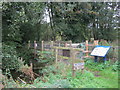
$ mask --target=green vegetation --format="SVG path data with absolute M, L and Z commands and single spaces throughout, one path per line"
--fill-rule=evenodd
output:
M 4 75 L 3 82 L 5 88 L 41 88 L 39 87 L 46 88 L 60 88 L 58 87 L 65 88 L 118 88 L 118 73 L 119 69 L 118 54 L 120 51 L 118 46 L 119 22 L 119 2 L 2 2 L 2 44 L 0 45 L 0 49 L 2 45 L 2 53 L 0 56 L 2 57 L 2 68 L 0 65 L 0 70 L 2 70 L 2 74 Z M 85 66 L 84 73 L 80 70 L 76 70 L 76 76 L 72 78 L 72 66 L 61 62 L 55 64 L 55 54 L 50 51 L 41 51 L 41 40 L 48 41 L 54 41 L 58 40 L 65 41 L 71 40 L 73 44 L 74 43 L 82 43 L 78 47 L 85 49 L 85 40 L 90 40 L 91 38 L 95 40 L 100 40 L 99 45 L 112 46 L 107 56 L 107 61 L 105 65 L 102 61 L 102 58 L 100 58 L 98 63 L 94 63 L 92 59 L 85 59 Z M 34 50 L 30 48 L 28 50 L 28 41 L 30 40 L 31 44 L 35 39 L 38 44 L 36 55 Z M 77 57 L 80 57 L 84 54 L 82 53 Z M 1 60 L 0 63 L 1 66 Z
M 56 66 L 59 68 L 57 68 L 53 65 L 48 66 L 43 69 L 42 71 L 44 74 L 43 76 L 39 77 L 34 80 L 33 84 L 26 84 L 15 82 L 13 83 L 17 83 L 13 86 L 10 85 L 9 87 L 21 87 L 25 88 L 28 87 L 45 88 L 43 87 L 50 88 L 118 88 L 118 65 L 117 61 L 114 65 L 110 65 L 110 63 L 108 60 L 106 64 L 100 63 L 94 63 L 92 59 L 88 59 L 90 60 L 86 60 L 85 69 L 83 74 L 80 69 L 76 71 L 76 76 L 74 77 L 72 77 L 71 67 L 66 65 L 62 63 L 60 63 Z M 11 83 L 9 80 L 8 84 L 12 84 L 13 80 Z M 115 68 L 116 66 L 116 70 Z

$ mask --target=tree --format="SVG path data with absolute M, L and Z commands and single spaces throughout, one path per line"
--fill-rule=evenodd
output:
M 90 38 L 100 39 L 113 40 L 118 38 L 116 36 L 118 32 L 115 29 L 116 26 L 118 26 L 117 19 L 115 16 L 115 13 L 118 12 L 118 3 L 100 2 L 85 3 L 81 2 L 62 2 L 56 3 L 51 2 L 53 3 L 48 3 L 49 12 L 51 21 L 50 23 L 52 30 L 54 33 L 54 37 L 56 37 L 58 35 L 62 37 L 62 40 L 71 40 L 74 42 L 80 42 Z

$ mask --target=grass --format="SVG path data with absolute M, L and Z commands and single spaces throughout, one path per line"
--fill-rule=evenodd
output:
M 94 72 L 89 71 L 85 70 L 84 73 L 85 74 L 78 74 L 81 72 L 77 72 L 77 74 L 75 78 L 71 80 L 71 84 L 72 84 L 74 88 L 118 88 L 118 72 L 114 72 L 110 73 L 112 71 L 110 71 L 106 69 L 106 70 L 101 71 L 98 73 L 96 74 L 100 75 L 96 77 L 94 73 Z
M 93 82 L 91 80 L 91 84 L 94 84 L 94 87 L 96 84 L 96 87 L 105 88 L 118 88 L 118 67 L 117 66 L 118 66 L 116 62 L 116 65 L 115 69 L 114 67 L 115 65 L 110 65 L 110 61 L 107 61 L 106 64 L 105 64 L 101 62 L 102 63 L 97 62 L 99 63 L 94 63 L 94 62 L 90 60 L 88 65 L 85 66 L 90 69 L 88 70 L 93 73 L 94 73 L 94 77 Z

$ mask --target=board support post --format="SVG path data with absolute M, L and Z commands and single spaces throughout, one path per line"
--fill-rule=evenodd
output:
M 106 56 L 102 58 L 105 58 L 103 59 L 105 64 L 106 64 Z
M 98 56 L 94 56 L 94 61 L 97 62 L 98 60 Z

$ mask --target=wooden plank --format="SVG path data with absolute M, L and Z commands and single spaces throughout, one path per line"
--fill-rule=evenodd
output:
M 71 57 L 67 57 L 59 55 L 58 54 L 58 58 L 69 59 L 71 59 Z M 83 61 L 85 60 L 81 60 L 77 58 L 74 58 L 75 61 L 85 62 Z
M 58 55 L 59 58 L 68 59 L 70 59 L 70 57 L 66 57 L 64 56 Z
M 58 49 L 70 49 L 71 51 L 71 47 L 54 47 L 54 46 L 51 48 Z M 83 49 L 79 48 L 73 48 L 73 50 L 80 51 L 85 51 Z

